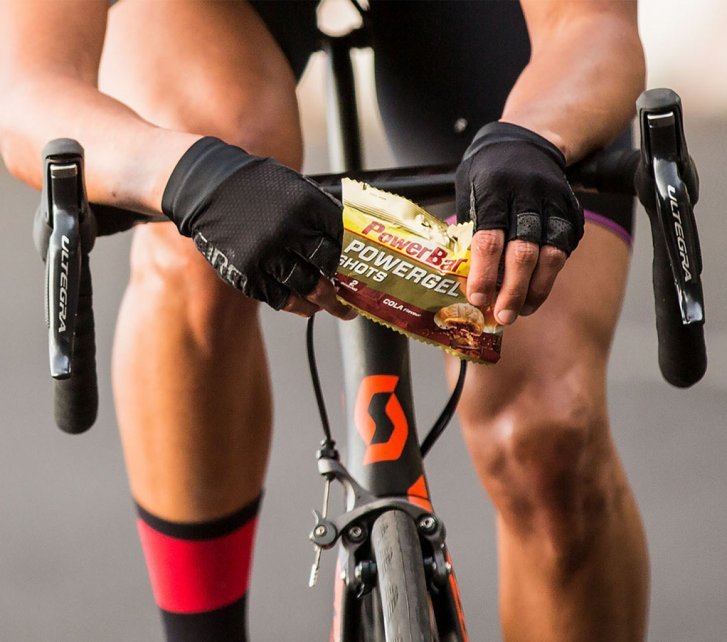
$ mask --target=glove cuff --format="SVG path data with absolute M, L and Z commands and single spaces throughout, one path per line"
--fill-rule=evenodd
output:
M 165 188 L 162 199 L 162 212 L 174 222 L 182 235 L 191 237 L 194 221 L 199 213 L 205 209 L 218 186 L 241 168 L 259 159 L 240 148 L 227 144 L 215 137 L 204 137 L 195 142 L 183 155 L 175 167 Z
M 558 147 L 542 136 L 524 127 L 510 123 L 494 121 L 485 125 L 476 133 L 471 144 L 465 153 L 463 160 L 468 158 L 481 149 L 495 144 L 524 142 L 532 145 L 546 152 L 564 171 L 566 166 L 566 160 L 564 155 Z

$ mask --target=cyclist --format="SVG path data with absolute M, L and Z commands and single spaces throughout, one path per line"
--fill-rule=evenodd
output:
M 0 144 L 8 170 L 31 185 L 40 186 L 40 149 L 51 138 L 70 135 L 84 145 L 90 200 L 168 216 L 172 223 L 137 228 L 132 249 L 132 277 L 120 311 L 114 354 L 114 389 L 131 490 L 139 508 L 139 529 L 155 595 L 169 640 L 244 640 L 245 603 L 253 538 L 269 445 L 270 393 L 255 299 L 304 316 L 321 309 L 348 319 L 328 279 L 335 267 L 341 234 L 340 207 L 300 176 L 301 141 L 294 87 L 315 44 L 315 2 L 227 2 L 122 0 L 109 11 L 106 0 L 59 2 L 4 0 L 0 5 Z M 447 162 L 464 157 L 458 173 L 458 211 L 477 222 L 468 295 L 475 305 L 493 304 L 497 318 L 508 326 L 505 358 L 496 368 L 472 368 L 460 409 L 464 432 L 477 470 L 498 511 L 502 619 L 506 640 L 636 640 L 644 637 L 648 574 L 644 539 L 637 509 L 609 434 L 603 380 L 629 262 L 630 201 L 586 201 L 587 223 L 563 176 L 564 166 L 615 139 L 627 125 L 644 82 L 644 59 L 636 27 L 636 0 L 524 0 L 517 2 L 400 3 L 371 1 L 367 16 L 373 35 L 380 106 L 392 145 L 402 163 Z M 501 255 L 505 259 L 502 288 L 495 290 Z

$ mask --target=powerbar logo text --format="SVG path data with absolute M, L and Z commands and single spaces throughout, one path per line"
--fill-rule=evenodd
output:
M 684 274 L 685 281 L 690 281 L 692 278 L 688 253 L 678 201 L 676 197 L 676 188 L 669 184 L 667 187 L 670 201 L 670 207 L 674 222 L 674 227 L 680 256 L 682 261 L 681 264 Z
M 59 288 L 59 310 L 58 314 L 59 326 L 59 332 L 66 332 L 66 325 L 68 298 L 68 282 L 69 260 L 69 248 L 70 240 L 67 236 L 63 235 L 61 241 L 60 281 Z
M 446 278 L 439 274 L 428 271 L 374 246 L 369 245 L 358 239 L 354 239 L 344 248 L 340 261 L 341 269 L 379 283 L 384 281 L 390 273 L 394 275 L 440 293 L 455 297 L 459 294 L 459 282 L 453 278 Z
M 446 250 L 440 247 L 431 247 L 399 237 L 387 231 L 385 225 L 372 220 L 362 231 L 362 235 L 375 237 L 379 244 L 386 245 L 410 256 L 424 263 L 446 272 L 454 272 L 468 259 L 464 258 L 456 259 L 448 259 L 448 254 Z

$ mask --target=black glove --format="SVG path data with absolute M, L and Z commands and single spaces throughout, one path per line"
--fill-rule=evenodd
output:
M 565 176 L 565 158 L 558 148 L 539 135 L 525 128 L 509 123 L 493 122 L 481 128 L 465 153 L 456 175 L 457 213 L 459 222 L 473 220 L 476 230 L 505 229 L 508 240 L 517 239 L 555 246 L 569 255 L 576 247 L 583 235 L 584 227 L 583 212 Z
M 338 265 L 343 233 L 341 204 L 303 176 L 269 158 L 257 157 L 215 138 L 207 137 L 196 142 L 182 157 L 171 175 L 162 199 L 162 210 L 177 226 L 181 234 L 193 238 L 198 249 L 223 279 L 250 297 L 267 303 L 277 310 L 283 307 L 292 292 L 303 296 L 313 291 L 321 275 L 332 277 Z

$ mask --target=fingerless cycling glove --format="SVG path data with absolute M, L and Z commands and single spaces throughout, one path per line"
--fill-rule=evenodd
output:
M 555 246 L 569 255 L 576 247 L 583 235 L 584 223 L 583 212 L 565 176 L 565 158 L 558 148 L 539 135 L 525 128 L 509 123 L 491 122 L 480 130 L 465 153 L 456 175 L 457 209 L 459 222 L 471 220 L 475 223 L 475 230 L 504 229 L 509 240 L 517 239 Z
M 291 292 L 304 296 L 312 291 L 321 275 L 332 277 L 338 264 L 343 233 L 341 204 L 321 190 L 315 183 L 272 159 L 257 157 L 213 137 L 199 139 L 183 156 L 172 173 L 163 195 L 162 210 L 176 225 L 182 235 L 193 238 L 198 249 L 224 280 L 250 297 L 267 303 L 277 310 L 284 306 Z

